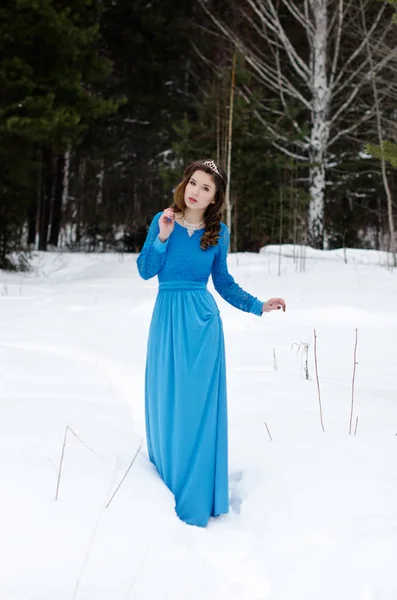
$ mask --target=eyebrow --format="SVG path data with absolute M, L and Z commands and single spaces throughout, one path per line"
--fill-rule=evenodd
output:
M 208 187 L 215 187 L 211 184 L 205 183 L 201 184 L 204 185 Z M 193 178 L 193 177 L 189 178 L 196 183 L 198 182 Z

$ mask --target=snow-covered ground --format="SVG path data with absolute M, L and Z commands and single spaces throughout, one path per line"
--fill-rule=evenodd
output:
M 230 454 L 230 514 L 211 521 L 206 530 L 187 526 L 175 517 L 172 497 L 147 459 L 144 437 L 143 382 L 147 334 L 158 280 L 143 281 L 138 276 L 133 255 L 36 254 L 31 275 L 0 273 L 0 600 L 340 600 L 397 600 L 397 274 L 385 269 L 385 255 L 371 251 L 348 251 L 346 265 L 343 252 L 306 252 L 305 272 L 300 272 L 301 257 L 294 263 L 292 248 L 283 247 L 280 266 L 279 249 L 272 247 L 259 254 L 232 255 L 229 259 L 230 270 L 242 287 L 263 299 L 280 295 L 287 299 L 287 312 L 254 317 L 234 309 L 215 294 L 222 313 L 227 346 Z M 325 432 L 321 428 L 314 358 L 314 328 L 317 335 L 318 371 Z M 358 336 L 352 431 L 349 435 L 356 328 Z M 65 430 L 67 438 L 57 501 L 55 495 Z M 105 508 L 141 445 L 141 451 L 109 506 Z M 305 349 L 308 345 L 309 381 L 305 377 Z

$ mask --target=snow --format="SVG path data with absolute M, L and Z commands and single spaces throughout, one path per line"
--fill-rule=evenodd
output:
M 267 247 L 259 254 L 230 255 L 229 268 L 240 285 L 264 300 L 272 296 L 285 296 L 288 310 L 257 317 L 235 310 L 214 293 L 221 309 L 226 339 L 228 364 L 231 514 L 212 520 L 205 530 L 185 525 L 174 514 L 173 499 L 148 460 L 144 437 L 144 370 L 147 333 L 157 288 L 157 280 L 142 281 L 137 274 L 134 255 L 36 253 L 31 274 L 0 274 L 0 600 L 202 600 L 397 600 L 397 509 L 396 453 L 397 449 L 397 354 L 394 347 L 397 331 L 397 275 L 387 270 L 385 253 L 347 249 L 333 252 L 305 250 L 305 269 L 302 273 L 298 261 L 302 252 L 286 247 Z M 355 331 L 358 337 L 354 398 L 353 431 L 358 417 L 357 435 L 349 435 Z M 321 429 L 314 359 L 314 328 L 317 336 L 318 372 L 325 431 Z M 67 435 L 58 500 L 55 496 L 65 430 Z M 107 504 L 142 443 L 141 450 L 108 508 Z M 308 344 L 309 381 L 305 379 L 304 346 Z

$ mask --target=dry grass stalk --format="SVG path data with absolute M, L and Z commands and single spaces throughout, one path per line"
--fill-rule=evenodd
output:
M 300 342 L 302 343 L 293 343 L 291 347 L 291 349 L 295 346 L 297 346 L 297 356 L 301 350 L 302 354 L 302 360 L 301 375 L 303 370 L 304 371 L 306 380 L 309 380 L 310 378 L 308 363 L 309 351 L 310 343 L 304 342 Z
M 358 331 L 356 327 L 355 332 L 355 337 L 354 358 L 354 364 L 352 380 L 352 388 L 351 403 L 350 420 L 349 431 L 349 435 L 351 435 L 352 431 L 352 425 L 354 406 L 354 397 L 355 381 L 356 365 L 358 364 L 356 359 L 357 353 L 358 335 Z
M 70 431 L 80 443 L 84 446 L 91 452 L 97 456 L 102 460 L 105 460 L 91 448 L 81 440 L 81 438 L 67 425 L 65 429 L 65 433 L 64 438 L 61 455 L 60 463 L 58 473 L 56 492 L 55 499 L 56 500 L 58 499 L 60 483 L 61 476 L 64 457 L 67 438 L 68 432 Z
M 58 474 L 56 491 L 55 500 L 57 500 L 59 491 L 60 481 L 62 468 L 64 455 L 68 430 L 68 428 L 66 425 L 64 439 L 62 449 L 60 463 Z
M 278 370 L 276 354 L 276 348 L 273 348 L 273 354 L 274 370 L 276 371 Z
M 87 564 L 89 559 L 93 544 L 94 540 L 96 536 L 103 513 L 105 508 L 104 504 L 111 490 L 117 469 L 118 465 L 119 457 L 117 457 L 115 465 L 109 485 L 105 496 L 103 501 L 102 501 L 100 510 L 97 517 L 94 528 L 90 537 L 88 546 L 80 572 L 77 578 L 73 598 L 75 600 L 77 596 L 82 578 Z
M 138 448 L 126 472 L 123 477 L 112 496 L 111 497 L 105 508 L 108 508 L 111 502 L 128 474 L 138 455 L 142 445 L 142 440 L 141 440 Z
M 316 377 L 318 393 L 320 416 L 321 426 L 324 433 L 325 431 L 323 421 L 323 417 L 321 400 L 320 389 L 318 371 L 317 350 L 317 340 L 316 331 L 314 328 L 314 351 L 315 365 Z
M 150 548 L 148 547 L 145 552 L 141 562 L 138 568 L 133 577 L 133 579 L 125 597 L 124 600 L 128 600 L 139 576 L 146 561 Z

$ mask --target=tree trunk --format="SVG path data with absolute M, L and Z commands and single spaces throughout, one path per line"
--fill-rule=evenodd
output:
M 315 30 L 313 38 L 313 50 L 310 63 L 311 63 L 313 87 L 312 112 L 312 125 L 310 139 L 310 195 L 308 233 L 310 245 L 319 248 L 324 247 L 324 212 L 326 177 L 326 156 L 330 133 L 329 124 L 329 109 L 330 93 L 327 80 L 327 45 L 328 29 L 327 6 L 326 0 L 319 0 L 313 5 Z
M 231 174 L 231 164 L 232 146 L 233 124 L 234 95 L 235 93 L 235 81 L 236 63 L 237 53 L 234 49 L 231 79 L 229 110 L 227 145 L 227 159 L 226 172 L 227 176 L 226 199 L 226 223 L 231 235 L 232 222 L 231 213 L 232 213 L 231 206 L 230 190 Z
M 60 155 L 55 161 L 55 186 L 52 211 L 51 227 L 51 231 L 49 240 L 49 244 L 56 247 L 58 246 L 59 236 L 61 224 L 62 210 L 63 184 L 65 164 L 65 155 Z
M 96 206 L 101 206 L 103 201 L 104 178 L 105 170 L 105 162 L 103 158 L 100 161 L 100 170 L 97 176 L 98 184 L 96 199 Z
M 35 196 L 35 199 L 31 202 L 27 212 L 28 226 L 28 245 L 35 247 L 36 243 L 36 236 L 38 231 L 39 223 L 39 211 L 41 194 L 42 178 L 42 168 L 40 168 L 37 175 L 37 184 Z M 42 162 L 42 152 L 40 148 L 38 148 L 36 154 L 36 160 Z
M 62 214 L 67 216 L 69 205 L 69 197 L 70 175 L 70 166 L 71 158 L 70 145 L 68 149 L 65 153 L 64 158 L 64 174 L 62 190 Z M 72 241 L 72 234 L 71 230 L 68 226 L 64 233 L 63 238 L 61 235 L 61 245 L 62 247 L 65 241 L 70 244 Z
M 233 209 L 234 207 L 234 215 L 233 236 L 233 244 L 234 252 L 236 252 L 237 254 L 238 248 L 238 231 L 237 227 L 238 219 L 238 198 L 237 194 L 234 194 Z
M 397 56 L 394 46 L 388 46 L 389 20 L 384 24 L 385 3 L 366 2 L 365 6 L 371 19 L 371 25 L 366 34 L 356 27 L 357 2 L 337 0 L 246 0 L 242 3 L 248 10 L 242 9 L 249 30 L 254 33 L 254 39 L 244 30 L 218 19 L 210 10 L 206 0 L 198 0 L 205 13 L 227 39 L 237 46 L 259 81 L 280 100 L 273 109 L 270 102 L 264 106 L 266 113 L 255 109 L 254 114 L 264 126 L 272 144 L 277 150 L 303 164 L 309 162 L 311 199 L 308 217 L 308 241 L 317 248 L 327 243 L 324 231 L 324 211 L 327 169 L 333 168 L 329 155 L 330 149 L 340 140 L 347 140 L 366 123 L 372 120 L 375 114 L 372 104 L 367 104 L 367 109 L 363 111 L 363 98 L 359 91 L 366 92 L 370 76 L 383 73 L 383 88 L 391 92 L 388 69 Z M 366 42 L 373 46 L 375 59 L 371 69 L 364 51 Z M 310 115 L 310 130 L 308 134 L 305 119 L 296 118 L 296 109 Z M 254 96 L 250 89 L 244 85 L 245 100 Z M 296 135 L 292 141 L 285 121 Z M 387 101 L 389 94 L 383 93 L 382 102 Z M 269 112 L 273 119 L 265 118 Z
M 37 213 L 37 209 L 38 205 L 37 201 L 32 201 L 28 209 L 27 217 L 28 221 L 28 246 L 34 246 L 36 242 L 36 231 Z
M 54 158 L 52 148 L 46 148 L 43 153 L 43 172 L 41 189 L 40 210 L 39 233 L 39 242 L 38 249 L 41 251 L 46 251 L 48 242 L 48 233 L 50 221 L 51 206 L 53 191 L 53 180 Z
M 65 152 L 64 159 L 64 177 L 63 182 L 62 205 L 62 211 L 65 212 L 68 206 L 69 190 L 69 185 L 70 163 L 71 157 L 70 148 Z
M 397 266 L 396 245 L 393 209 L 392 194 L 387 175 L 385 155 L 384 157 L 383 151 L 380 159 L 381 165 L 381 170 L 383 183 L 387 200 L 388 219 L 389 231 L 389 250 L 392 254 L 392 268 Z M 380 148 L 383 149 L 383 143 L 382 118 L 375 72 L 372 75 L 372 84 L 375 108 L 376 108 L 376 118 L 379 143 Z M 373 71 L 373 62 L 372 51 L 369 43 L 367 42 L 367 48 L 371 71 Z M 363 24 L 365 31 L 367 30 L 364 8 L 361 0 L 361 3 Z
M 81 157 L 79 162 L 78 171 L 78 190 L 76 200 L 76 243 L 78 248 L 80 248 L 81 236 L 81 229 L 84 210 L 83 209 L 84 195 L 84 191 L 86 164 L 86 157 Z

